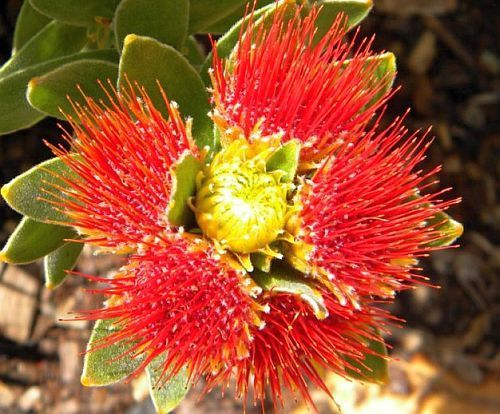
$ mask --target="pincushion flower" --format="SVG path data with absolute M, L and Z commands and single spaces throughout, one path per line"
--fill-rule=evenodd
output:
M 103 308 L 82 313 L 81 318 L 110 321 L 114 330 L 88 352 L 125 343 L 124 350 L 117 358 L 134 360 L 132 374 L 137 374 L 161 356 L 161 376 L 166 382 L 185 369 L 189 385 L 204 377 L 207 390 L 234 382 L 237 395 L 246 399 L 251 388 L 256 400 L 264 401 L 268 386 L 277 409 L 283 405 L 282 392 L 284 387 L 298 392 L 314 407 L 307 382 L 311 381 L 330 395 L 320 373 L 325 369 L 370 380 L 369 355 L 386 358 L 371 345 L 383 341 L 379 333 L 393 317 L 376 305 L 393 297 L 396 292 L 423 281 L 415 260 L 436 248 L 443 236 L 444 209 L 456 201 L 441 201 L 441 192 L 428 192 L 438 168 L 425 172 L 418 168 L 429 144 L 425 134 L 409 135 L 399 119 L 380 131 L 376 115 L 391 94 L 389 76 L 376 77 L 377 61 L 368 40 L 346 41 L 345 19 L 339 18 L 321 41 L 314 38 L 318 9 L 313 9 L 306 18 L 277 11 L 269 25 L 257 25 L 250 15 L 235 50 L 226 60 L 214 55 L 212 75 L 212 116 L 221 145 L 216 151 L 197 147 L 191 136 L 190 121 L 181 118 L 176 104 L 164 97 L 169 119 L 165 119 L 138 84 L 108 95 L 111 105 L 98 104 L 88 97 L 84 106 L 75 105 L 76 119 L 69 118 L 75 132 L 64 134 L 72 149 L 52 148 L 74 174 L 64 178 L 67 186 L 56 203 L 87 242 L 104 252 L 124 253 L 126 262 L 113 278 L 85 277 L 106 284 L 98 291 L 109 297 Z

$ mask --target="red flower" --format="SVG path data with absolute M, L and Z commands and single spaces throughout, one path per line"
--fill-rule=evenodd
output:
M 410 136 L 399 119 L 380 133 L 374 128 L 362 134 L 355 134 L 348 144 L 340 147 L 331 155 L 305 184 L 300 194 L 302 209 L 300 214 L 301 228 L 299 237 L 305 245 L 296 245 L 291 255 L 293 260 L 301 259 L 300 250 L 307 255 L 304 270 L 324 280 L 337 294 L 340 300 L 357 302 L 359 297 L 391 297 L 398 291 L 426 279 L 415 271 L 414 266 L 418 258 L 425 256 L 432 250 L 431 245 L 443 237 L 435 225 L 428 225 L 435 215 L 458 201 L 443 201 L 439 198 L 446 190 L 417 197 L 416 188 L 423 190 L 436 183 L 435 174 L 440 170 L 439 166 L 428 172 L 416 169 L 424 158 L 430 141 L 416 134 Z
M 140 99 L 132 98 L 134 92 L 109 95 L 110 106 L 103 108 L 88 98 L 85 108 L 75 108 L 81 125 L 73 122 L 76 138 L 66 134 L 72 152 L 54 148 L 55 154 L 63 158 L 75 175 L 69 178 L 60 204 L 87 241 L 103 249 L 129 253 L 125 265 L 112 280 L 88 277 L 108 284 L 101 292 L 110 297 L 106 307 L 82 314 L 87 319 L 113 319 L 119 330 L 106 338 L 103 346 L 124 340 L 130 343 L 129 355 L 146 357 L 137 373 L 159 354 L 165 355 L 165 370 L 173 374 L 186 367 L 193 383 L 204 376 L 208 388 L 235 380 L 237 393 L 245 398 L 252 386 L 256 400 L 264 400 L 268 384 L 277 407 L 281 406 L 283 386 L 297 391 L 312 405 L 307 379 L 330 394 L 318 371 L 318 365 L 344 375 L 362 366 L 366 354 L 373 353 L 366 340 L 381 340 L 374 327 L 382 328 L 392 317 L 377 308 L 376 303 L 420 280 L 413 261 L 433 249 L 428 246 L 441 237 L 437 224 L 426 224 L 453 202 L 439 201 L 440 193 L 417 196 L 417 188 L 425 189 L 438 168 L 426 173 L 415 169 L 428 149 L 423 137 L 407 135 L 399 120 L 382 132 L 368 126 L 377 110 L 389 97 L 388 78 L 377 79 L 369 41 L 363 40 L 360 47 L 344 42 L 343 18 L 315 45 L 314 40 L 315 9 L 302 21 L 299 12 L 288 22 L 280 11 L 266 30 L 250 18 L 234 55 L 224 61 L 215 56 L 213 78 L 213 118 L 222 136 L 222 150 L 210 160 L 197 150 L 175 106 L 165 99 L 170 119 L 165 120 L 143 91 Z M 191 153 L 204 164 L 196 178 L 196 194 L 190 201 L 199 228 L 177 227 L 169 223 L 167 214 L 174 189 L 172 173 L 184 154 Z M 255 257 L 257 253 L 276 266 L 288 266 L 302 273 L 298 283 L 312 291 L 323 310 L 319 314 L 304 295 L 285 290 L 260 288 L 256 283 Z M 281 169 L 271 171 L 268 161 L 292 139 L 301 144 L 299 171 L 287 182 Z M 353 53 L 350 64 L 342 64 Z
M 302 160 L 321 160 L 343 136 L 361 130 L 386 101 L 390 94 L 387 87 L 391 80 L 387 78 L 378 79 L 375 70 L 378 64 L 371 49 L 372 40 L 363 39 L 357 47 L 355 38 L 346 42 L 346 17 L 340 14 L 329 31 L 319 41 L 315 38 L 318 9 L 314 8 L 306 18 L 301 19 L 299 10 L 289 22 L 286 21 L 286 9 L 276 13 L 271 26 L 267 31 L 262 25 L 255 27 L 255 21 L 251 18 L 240 38 L 239 46 L 228 61 L 221 60 L 215 52 L 212 72 L 214 112 L 213 118 L 221 130 L 240 128 L 245 136 L 249 137 L 257 125 L 264 135 L 283 134 L 283 141 L 298 139 L 304 144 L 301 154 Z M 340 64 L 349 58 L 349 65 Z

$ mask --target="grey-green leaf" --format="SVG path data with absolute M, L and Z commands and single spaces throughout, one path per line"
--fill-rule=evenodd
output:
M 194 214 L 188 204 L 188 199 L 194 196 L 196 189 L 196 177 L 198 173 L 202 168 L 202 164 L 197 158 L 187 153 L 183 158 L 179 160 L 173 171 L 173 182 L 172 193 L 168 208 L 167 216 L 170 223 L 175 226 L 188 226 L 194 223 Z
M 342 13 L 347 17 L 347 22 L 348 28 L 353 28 L 364 20 L 372 9 L 373 5 L 373 0 L 319 0 L 314 2 L 322 7 L 316 21 L 316 25 L 317 29 L 316 38 L 320 38 L 326 34 L 339 14 Z
M 351 378 L 363 381 L 378 383 L 387 383 L 388 377 L 387 349 L 384 341 L 379 332 L 375 329 L 375 333 L 378 339 L 373 339 L 363 338 L 363 340 L 367 342 L 369 349 L 373 352 L 365 354 L 365 359 L 361 364 L 350 357 L 345 358 L 347 362 L 353 366 L 353 368 L 346 368 L 346 374 Z
M 164 369 L 164 356 L 159 356 L 152 361 L 147 368 L 150 395 L 156 410 L 157 414 L 165 414 L 169 413 L 179 405 L 185 397 L 189 389 L 187 369 L 183 368 L 175 375 L 167 381 L 164 381 L 165 374 Z
M 64 222 L 68 222 L 68 217 L 61 211 L 46 200 L 60 202 L 54 195 L 48 194 L 47 191 L 58 193 L 63 197 L 52 185 L 67 186 L 59 176 L 66 177 L 70 177 L 74 175 L 60 158 L 54 158 L 36 166 L 15 178 L 1 188 L 1 194 L 10 207 L 22 214 L 32 219 L 51 224 L 51 221 Z
M 56 118 L 65 119 L 67 114 L 75 119 L 75 114 L 71 102 L 83 104 L 85 100 L 81 92 L 98 102 L 99 100 L 108 101 L 105 91 L 99 84 L 98 79 L 105 86 L 108 80 L 115 86 L 118 76 L 118 64 L 94 59 L 83 59 L 75 62 L 68 63 L 40 77 L 34 78 L 29 82 L 27 93 L 28 102 L 39 111 Z
M 116 61 L 118 56 L 116 50 L 98 50 L 75 54 L 46 62 L 26 69 L 0 79 L 0 135 L 5 134 L 21 129 L 30 127 L 45 117 L 45 115 L 31 106 L 26 99 L 26 90 L 29 80 L 34 77 L 40 76 L 65 64 L 70 62 L 88 58 Z
M 295 140 L 291 140 L 278 149 L 268 160 L 266 166 L 267 171 L 274 171 L 279 170 L 284 172 L 285 174 L 282 179 L 287 182 L 293 181 L 297 170 L 300 152 L 300 143 Z
M 103 386 L 115 383 L 125 378 L 137 369 L 142 362 L 142 356 L 134 356 L 126 353 L 134 345 L 124 340 L 111 345 L 101 346 L 104 339 L 118 330 L 111 319 L 97 321 L 94 327 L 89 341 L 87 345 L 87 351 L 85 355 L 83 370 L 81 377 L 81 383 L 85 386 Z M 120 357 L 124 354 L 128 354 L 123 357 Z
M 373 73 L 373 77 L 370 84 L 368 85 L 368 89 L 372 89 L 379 88 L 379 90 L 367 105 L 370 106 L 374 104 L 393 86 L 397 73 L 396 58 L 394 54 L 390 52 L 387 52 L 382 54 L 371 56 L 366 60 L 368 65 L 373 65 L 374 68 Z M 348 66 L 352 59 L 347 59 L 341 64 L 344 66 Z
M 158 81 L 170 100 L 178 103 L 180 111 L 183 116 L 191 116 L 193 120 L 193 135 L 197 144 L 201 148 L 208 146 L 212 148 L 214 144 L 212 128 L 212 123 L 207 114 L 210 110 L 208 94 L 198 74 L 182 54 L 170 46 L 161 43 L 152 38 L 133 35 L 128 35 L 125 40 L 120 65 L 118 86 L 127 88 L 127 77 L 131 83 L 136 82 L 145 88 L 156 107 L 165 114 L 167 113 L 164 101 L 158 86 Z
M 53 21 L 47 25 L 33 37 L 5 63 L 0 70 L 0 77 L 4 77 L 17 71 L 58 58 L 76 53 L 81 50 L 87 41 L 86 32 L 84 28 L 67 25 L 61 22 Z
M 193 66 L 198 67 L 203 64 L 205 59 L 205 55 L 200 44 L 199 45 L 194 36 L 189 36 L 186 40 L 185 44 L 182 50 L 182 53 Z
M 13 47 L 12 54 L 14 54 L 23 47 L 26 43 L 49 23 L 51 19 L 35 10 L 28 0 L 24 0 L 23 4 L 17 17 L 13 40 Z
M 424 226 L 429 227 L 430 226 L 438 232 L 440 236 L 435 240 L 427 244 L 428 247 L 437 247 L 448 246 L 452 244 L 462 235 L 464 228 L 462 224 L 454 219 L 444 211 L 441 210 L 423 224 Z M 415 194 L 408 198 L 410 200 L 417 200 L 421 198 L 419 191 L 415 189 Z M 422 207 L 432 207 L 432 203 L 424 202 Z
M 267 292 L 286 293 L 297 296 L 309 305 L 318 319 L 324 319 L 328 316 L 328 312 L 322 296 L 318 289 L 314 286 L 314 282 L 305 278 L 306 277 L 297 271 L 286 266 L 282 266 L 274 265 L 269 272 L 263 272 L 255 269 L 251 276 L 259 286 Z
M 84 243 L 80 242 L 67 242 L 54 251 L 47 255 L 44 259 L 45 286 L 49 289 L 54 289 L 61 285 L 67 276 L 67 272 L 73 270 L 84 246 Z
M 122 0 L 116 11 L 114 20 L 115 34 L 118 48 L 121 49 L 125 38 L 128 34 L 133 34 L 151 37 L 163 43 L 170 45 L 176 49 L 180 50 L 184 44 L 187 34 L 189 14 L 189 0 L 183 0 L 167 1 L 163 0 Z
M 222 19 L 212 23 L 208 25 L 204 28 L 203 32 L 212 33 L 218 33 L 222 34 L 227 32 L 234 24 L 244 17 L 247 10 L 247 5 L 250 2 L 245 2 L 244 4 Z M 260 0 L 256 2 L 255 11 L 263 7 L 275 2 L 275 0 Z
M 448 246 L 454 243 L 462 234 L 464 229 L 462 224 L 451 217 L 445 212 L 441 211 L 425 224 L 435 226 L 435 229 L 441 234 L 440 238 L 432 242 L 428 243 L 428 246 L 433 247 Z
M 16 264 L 30 263 L 52 252 L 66 243 L 64 239 L 69 239 L 77 237 L 76 231 L 70 227 L 48 224 L 36 221 L 27 217 L 24 217 L 9 238 L 5 246 L 0 252 L 0 261 Z
M 209 27 L 214 24 L 230 15 L 234 12 L 239 10 L 241 6 L 247 3 L 247 0 L 220 0 L 216 1 L 210 0 L 190 0 L 189 21 L 189 33 L 208 32 Z
M 96 20 L 104 18 L 111 20 L 115 10 L 121 0 L 29 0 L 31 4 L 36 10 L 45 15 L 52 18 L 69 24 L 81 26 L 86 26 L 96 22 Z

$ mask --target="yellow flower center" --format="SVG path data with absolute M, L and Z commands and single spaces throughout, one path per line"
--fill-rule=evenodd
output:
M 222 248 L 238 253 L 246 254 L 259 251 L 278 238 L 284 231 L 288 207 L 287 202 L 287 195 L 290 185 L 280 181 L 283 175 L 281 171 L 266 172 L 266 161 L 274 148 L 255 148 L 243 140 L 237 140 L 214 156 L 214 160 L 198 176 L 197 185 L 198 189 L 195 201 L 195 213 L 198 224 L 205 235 L 218 243 Z

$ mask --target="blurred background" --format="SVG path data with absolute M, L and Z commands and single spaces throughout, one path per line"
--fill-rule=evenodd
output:
M 327 381 L 343 414 L 381 413 L 392 414 L 489 414 L 500 413 L 500 201 L 499 197 L 500 153 L 499 107 L 500 99 L 500 3 L 496 0 L 376 0 L 374 10 L 361 29 L 365 35 L 376 33 L 375 50 L 392 50 L 398 58 L 398 83 L 402 88 L 392 101 L 388 114 L 401 114 L 408 106 L 413 108 L 406 122 L 410 129 L 426 128 L 431 124 L 436 138 L 426 161 L 427 166 L 444 165 L 439 188 L 453 187 L 448 197 L 463 196 L 463 202 L 450 211 L 466 227 L 460 248 L 436 253 L 422 264 L 440 290 L 424 287 L 400 295 L 392 310 L 407 321 L 405 329 L 395 329 L 389 340 L 395 360 L 390 364 L 390 382 L 382 387 L 348 382 L 332 375 Z M 147 397 L 146 382 L 140 378 L 130 383 L 104 388 L 84 388 L 79 381 L 83 352 L 91 327 L 87 322 L 66 322 L 59 320 L 75 309 L 87 309 L 98 305 L 99 299 L 85 293 L 85 282 L 78 278 L 71 278 L 55 292 L 44 290 L 40 264 L 9 266 L 0 264 L 0 413 L 95 414 L 152 414 L 154 410 Z M 50 155 L 41 138 L 57 143 L 59 133 L 54 120 L 45 120 L 33 128 L 0 138 L 0 183 L 4 183 Z M 181 414 L 242 413 L 242 405 L 231 398 L 231 390 L 226 390 L 226 399 L 217 390 L 199 402 L 195 390 L 175 413 Z M 15 20 L 21 4 L 21 0 L 0 0 L 0 64 L 9 58 Z M 84 251 L 78 266 L 82 272 L 105 275 L 117 264 L 113 257 L 92 257 L 90 251 Z M 20 218 L 0 200 L 0 246 L 4 243 Z M 314 393 L 321 414 L 337 413 L 336 404 Z M 285 413 L 299 414 L 309 412 L 291 399 Z M 248 414 L 260 411 L 249 406 Z

